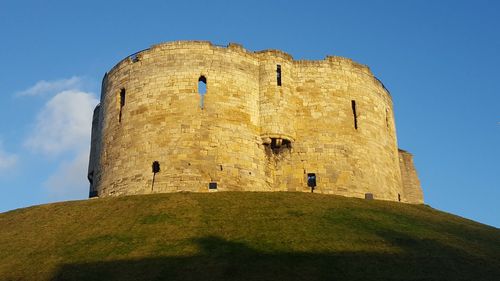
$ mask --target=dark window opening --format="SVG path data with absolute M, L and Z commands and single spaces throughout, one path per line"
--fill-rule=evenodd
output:
M 365 199 L 368 200 L 373 200 L 374 198 L 373 194 L 371 193 L 365 193 Z
M 206 93 L 207 89 L 207 81 L 206 77 L 202 75 L 202 76 L 199 77 L 198 82 L 198 92 L 200 96 L 200 108 L 203 109 L 204 107 L 204 97 Z
M 354 122 L 354 127 L 357 131 L 358 127 L 357 118 L 356 103 L 355 100 L 352 100 L 351 103 L 353 116 Z
M 124 88 L 122 88 L 120 92 L 119 103 L 120 103 L 119 118 L 119 122 L 121 122 L 122 118 L 122 114 L 123 108 L 125 104 L 125 98 L 126 92 Z
M 309 173 L 307 174 L 308 182 L 308 186 L 311 187 L 315 187 L 316 185 L 316 177 L 315 173 Z
M 277 77 L 277 85 L 280 86 L 282 85 L 281 76 L 282 78 L 281 71 L 281 65 L 278 64 L 277 67 L 276 71 Z
M 154 161 L 152 164 L 152 171 L 153 173 L 157 173 L 160 172 L 160 165 L 158 161 Z
M 160 172 L 160 165 L 158 161 L 154 161 L 152 164 L 152 169 L 153 175 L 152 182 L 151 191 L 153 191 L 154 187 L 156 173 Z
M 390 128 L 389 123 L 389 111 L 390 110 L 386 109 L 386 125 L 388 129 Z
M 223 171 L 223 166 L 222 165 L 218 165 L 220 166 L 220 171 Z
M 271 149 L 278 149 L 282 147 L 289 148 L 291 147 L 291 143 L 290 140 L 279 138 L 271 138 Z
M 401 196 L 398 192 L 398 201 L 401 202 Z
M 281 138 L 270 138 L 272 142 L 268 143 L 264 143 L 265 146 L 271 150 L 269 151 L 275 154 L 279 154 L 283 152 L 290 151 L 291 147 L 292 149 L 292 144 L 290 140 Z
M 217 188 L 217 183 L 215 182 L 210 182 L 209 185 L 209 190 L 216 190 Z
M 308 187 L 312 188 L 311 189 L 311 192 L 313 192 L 316 186 L 316 177 L 315 173 L 308 173 L 307 176 L 307 183 Z
M 91 186 L 92 186 L 93 183 L 94 171 L 91 171 L 88 175 L 88 179 Z

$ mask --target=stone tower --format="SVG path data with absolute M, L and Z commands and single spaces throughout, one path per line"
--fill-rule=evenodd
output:
M 369 68 L 345 58 L 330 56 L 320 61 L 295 60 L 289 55 L 279 50 L 249 51 L 235 43 L 225 47 L 199 41 L 178 41 L 155 45 L 122 60 L 105 75 L 102 83 L 101 102 L 95 109 L 92 125 L 92 143 L 89 165 L 90 197 L 185 191 L 197 192 L 220 191 L 301 191 L 416 203 L 423 203 L 423 195 L 410 153 L 398 149 L 391 96 L 382 83 L 370 72 Z

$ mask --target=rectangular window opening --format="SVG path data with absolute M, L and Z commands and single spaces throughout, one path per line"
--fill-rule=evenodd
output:
M 160 165 L 158 161 L 154 161 L 152 164 L 152 171 L 153 173 L 157 173 L 160 172 Z
M 210 182 L 209 185 L 209 190 L 217 190 L 217 182 Z
M 278 64 L 277 67 L 276 71 L 277 75 L 277 85 L 280 86 L 282 85 L 281 76 L 281 65 Z
M 368 200 L 373 200 L 374 199 L 374 195 L 371 193 L 365 193 L 365 199 Z
M 308 186 L 312 188 L 316 187 L 316 174 L 314 173 L 308 173 L 307 176 L 307 182 Z
M 358 128 L 357 115 L 356 107 L 356 103 L 355 100 L 353 100 L 351 101 L 353 117 L 354 121 L 354 127 L 357 131 Z

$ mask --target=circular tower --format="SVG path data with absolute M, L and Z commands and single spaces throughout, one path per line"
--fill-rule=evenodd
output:
M 156 45 L 122 60 L 105 75 L 102 86 L 101 102 L 94 112 L 89 177 L 91 184 L 91 196 L 109 196 L 163 192 L 189 191 L 194 192 L 221 191 L 302 191 L 391 200 L 404 200 L 391 98 L 388 92 L 366 67 L 344 58 L 330 57 L 320 61 L 296 61 L 288 54 L 274 49 L 251 53 L 236 43 L 223 47 L 200 41 L 180 41 Z

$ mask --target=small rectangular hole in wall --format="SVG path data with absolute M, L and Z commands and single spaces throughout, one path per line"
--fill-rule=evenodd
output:
M 308 173 L 307 176 L 307 182 L 308 186 L 312 188 L 316 187 L 316 174 L 314 173 Z
M 398 201 L 401 202 L 401 196 L 398 192 Z
M 280 86 L 282 85 L 281 77 L 282 79 L 281 70 L 281 65 L 278 64 L 277 67 L 276 71 L 277 75 L 277 85 Z
M 217 183 L 215 182 L 210 182 L 209 185 L 209 190 L 217 190 Z
M 373 200 L 374 198 L 373 194 L 371 193 L 365 193 L 365 199 L 368 200 Z
M 158 173 L 160 170 L 160 165 L 158 161 L 154 161 L 152 164 L 152 172 L 154 173 Z
M 357 131 L 358 128 L 357 117 L 356 104 L 355 100 L 352 100 L 351 102 L 353 117 L 354 123 L 354 127 Z

